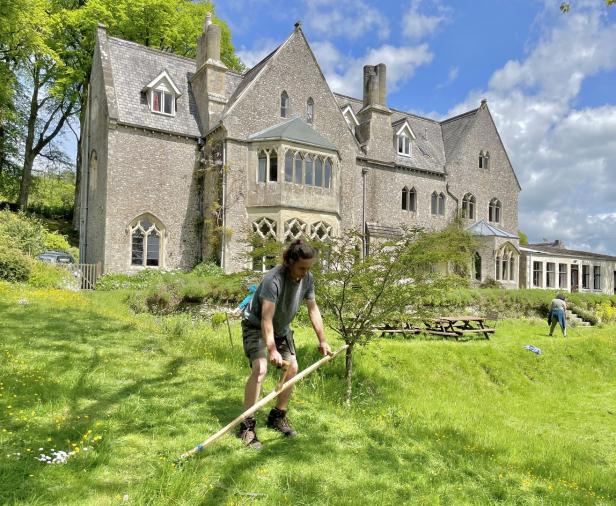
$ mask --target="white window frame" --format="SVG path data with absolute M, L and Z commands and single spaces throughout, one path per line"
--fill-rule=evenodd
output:
M 182 94 L 165 69 L 158 76 L 145 86 L 146 87 L 142 90 L 147 92 L 148 104 L 149 108 L 152 113 L 171 117 L 176 115 L 176 101 Z M 161 93 L 160 110 L 154 108 L 154 93 Z M 165 103 L 169 101 L 171 108 L 171 112 L 165 112 Z
M 160 114 L 166 116 L 175 116 L 176 111 L 175 102 L 175 95 L 167 90 L 167 87 L 160 86 L 155 89 L 150 90 L 150 100 L 149 98 L 151 112 L 156 114 Z M 156 93 L 160 93 L 161 98 L 160 102 L 161 110 L 156 110 L 154 107 L 154 96 Z M 165 103 L 170 100 L 171 106 L 171 112 L 169 113 L 165 112 Z
M 414 134 L 407 121 L 405 121 L 396 133 L 396 150 L 399 156 L 410 157 L 412 156 L 412 141 L 416 140 L 416 136 Z

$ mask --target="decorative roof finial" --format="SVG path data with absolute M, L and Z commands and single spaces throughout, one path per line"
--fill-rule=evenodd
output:
M 295 30 L 296 31 L 298 31 L 301 27 L 301 21 L 299 20 L 294 24 Z
M 212 16 L 211 12 L 209 12 L 206 14 L 206 18 L 204 26 L 204 31 L 206 31 L 209 25 L 210 26 L 212 23 Z

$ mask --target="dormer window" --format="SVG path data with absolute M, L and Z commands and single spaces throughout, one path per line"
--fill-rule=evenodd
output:
M 342 110 L 343 115 L 347 123 L 352 132 L 355 132 L 355 128 L 360 124 L 356 117 L 350 105 L 346 105 Z
M 409 125 L 406 119 L 396 133 L 396 137 L 397 153 L 403 156 L 410 157 L 412 154 L 412 140 L 415 140 L 416 138 Z
M 151 112 L 165 115 L 174 116 L 176 111 L 176 100 L 182 94 L 169 75 L 166 70 L 159 74 L 156 78 L 146 85 L 143 91 L 147 93 L 148 97 L 148 102 Z
M 283 91 L 281 95 L 280 104 L 280 113 L 281 117 L 286 118 L 288 117 L 289 113 L 289 97 L 286 91 Z
M 175 97 L 171 93 L 158 89 L 156 90 L 152 90 L 151 95 L 151 108 L 153 112 L 156 112 L 170 115 L 174 115 L 175 111 Z

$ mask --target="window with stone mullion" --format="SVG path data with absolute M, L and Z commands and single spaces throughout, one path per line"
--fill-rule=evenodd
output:
M 294 153 L 287 149 L 285 156 L 285 182 L 293 182 L 294 157 Z

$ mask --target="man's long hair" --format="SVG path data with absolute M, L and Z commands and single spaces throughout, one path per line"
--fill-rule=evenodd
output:
M 287 269 L 301 259 L 311 259 L 315 257 L 317 253 L 313 247 L 302 239 L 297 239 L 289 244 L 289 246 L 283 251 L 283 264 Z

